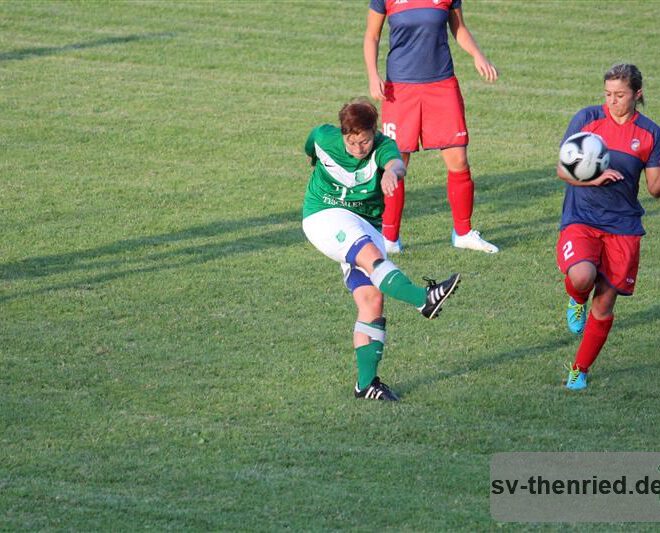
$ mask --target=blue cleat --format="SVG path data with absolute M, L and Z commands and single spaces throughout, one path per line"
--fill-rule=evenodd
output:
M 570 296 L 566 313 L 568 329 L 572 333 L 576 335 L 580 335 L 584 329 L 587 317 L 587 309 L 586 304 L 579 304 Z
M 570 390 L 582 390 L 587 388 L 587 373 L 582 372 L 578 369 L 571 369 L 569 372 L 566 383 L 566 388 Z

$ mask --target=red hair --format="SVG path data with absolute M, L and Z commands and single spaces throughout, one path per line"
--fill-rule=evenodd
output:
M 342 134 L 346 135 L 351 134 L 358 134 L 364 131 L 372 131 L 374 134 L 377 130 L 378 116 L 378 112 L 375 106 L 365 98 L 358 98 L 344 105 L 339 112 L 339 121 Z

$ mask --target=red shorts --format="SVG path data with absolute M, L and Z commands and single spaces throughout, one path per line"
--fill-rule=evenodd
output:
M 424 83 L 405 83 L 387 82 L 385 86 L 385 100 L 382 104 L 383 133 L 395 140 L 401 152 L 418 152 L 420 140 L 423 149 L 442 149 L 457 146 L 467 146 L 469 138 L 465 120 L 464 104 L 458 81 L 455 76 L 438 82 Z
M 599 274 L 622 295 L 631 295 L 634 291 L 639 264 L 641 236 L 612 234 L 583 224 L 571 224 L 561 231 L 558 240 L 556 250 L 559 269 L 565 274 L 574 265 L 580 262 L 587 261 L 594 264 Z

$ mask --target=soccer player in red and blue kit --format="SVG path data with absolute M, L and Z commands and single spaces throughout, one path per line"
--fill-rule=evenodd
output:
M 644 210 L 638 201 L 639 183 L 642 169 L 645 173 L 648 192 L 655 198 L 660 198 L 660 127 L 648 118 L 637 111 L 637 103 L 643 104 L 642 75 L 636 66 L 629 64 L 616 64 L 604 76 L 605 105 L 583 108 L 572 119 L 562 141 L 580 131 L 596 133 L 604 139 L 610 151 L 610 167 L 600 177 L 588 182 L 579 182 L 570 177 L 560 164 L 557 168 L 558 177 L 567 183 L 559 237 L 556 250 L 558 266 L 565 275 L 565 285 L 569 298 L 567 317 L 569 331 L 583 336 L 567 378 L 566 387 L 572 391 L 587 388 L 587 374 L 606 341 L 614 320 L 613 310 L 618 295 L 633 295 L 638 271 L 641 238 L 645 233 L 641 220 Z M 593 291 L 591 310 L 587 316 L 587 301 Z
M 418 151 L 420 143 L 424 149 L 440 149 L 447 169 L 447 192 L 453 220 L 452 243 L 455 247 L 496 253 L 498 248 L 485 240 L 471 226 L 474 198 L 474 188 L 467 156 L 468 132 L 465 121 L 463 98 L 454 71 L 448 40 L 447 25 L 460 46 L 474 58 L 474 65 L 480 75 L 490 82 L 497 80 L 497 70 L 485 57 L 464 22 L 460 0 L 370 0 L 364 43 L 364 53 L 371 97 L 382 102 L 383 132 L 395 140 L 407 167 L 411 152 Z M 404 184 L 401 180 L 393 196 L 386 197 L 382 229 L 388 253 L 401 252 L 399 233 L 405 197 Z M 390 27 L 390 36 L 386 82 L 381 78 L 377 67 L 378 49 L 383 26 L 386 17 Z

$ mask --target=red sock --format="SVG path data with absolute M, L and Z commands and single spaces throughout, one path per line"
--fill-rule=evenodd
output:
M 474 198 L 474 183 L 471 178 L 471 173 L 469 168 L 460 172 L 448 171 L 447 178 L 447 189 L 448 201 L 451 209 L 454 225 L 454 229 L 458 235 L 463 235 L 467 233 L 471 230 L 471 218 L 473 210 Z
M 392 197 L 385 196 L 384 200 L 385 206 L 382 221 L 382 233 L 385 238 L 391 241 L 396 241 L 399 237 L 402 216 L 405 200 L 405 191 L 404 180 L 400 179 Z
M 590 311 L 588 316 L 582 340 L 576 354 L 575 362 L 572 368 L 579 368 L 580 371 L 587 372 L 589 368 L 598 356 L 607 339 L 608 335 L 613 323 L 614 314 L 602 320 L 596 319 Z
M 585 291 L 578 291 L 574 286 L 567 275 L 564 280 L 566 290 L 567 294 L 575 300 L 578 304 L 582 304 L 586 303 L 593 288 L 593 286 Z

